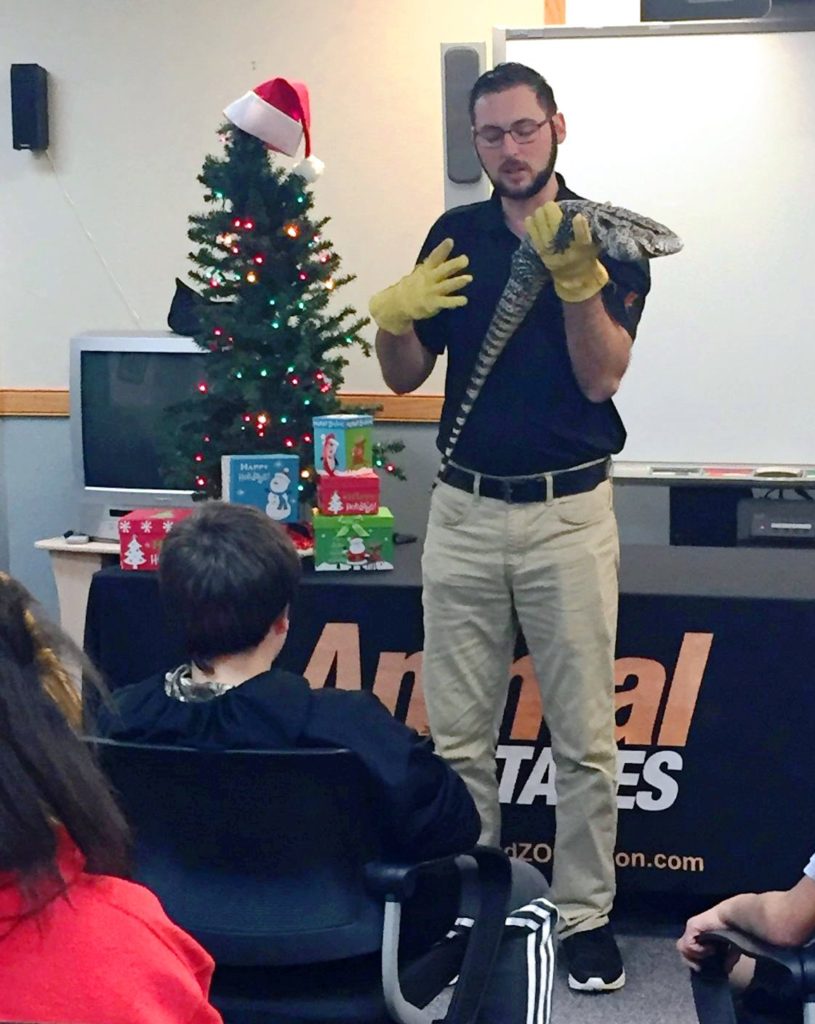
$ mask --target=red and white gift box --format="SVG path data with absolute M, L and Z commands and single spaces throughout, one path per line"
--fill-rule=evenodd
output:
M 154 571 L 158 568 L 161 546 L 176 522 L 185 518 L 193 512 L 192 508 L 148 508 L 135 510 L 119 518 L 118 525 L 120 548 L 120 565 L 123 570 L 136 571 Z
M 320 512 L 326 515 L 374 515 L 378 513 L 380 505 L 380 480 L 375 471 L 370 467 L 351 471 L 338 471 L 331 474 L 320 472 L 318 476 L 317 491 L 317 503 Z

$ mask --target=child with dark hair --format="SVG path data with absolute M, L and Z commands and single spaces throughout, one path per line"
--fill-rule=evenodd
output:
M 368 770 L 378 799 L 384 848 L 394 856 L 430 858 L 461 852 L 476 843 L 480 827 L 478 813 L 461 778 L 434 753 L 430 741 L 396 720 L 371 692 L 326 688 L 312 689 L 305 678 L 273 666 L 289 629 L 289 611 L 300 577 L 299 557 L 283 528 L 253 507 L 212 501 L 175 526 L 163 545 L 159 568 L 160 591 L 168 615 L 179 627 L 190 660 L 172 671 L 114 692 L 114 711 L 99 710 L 99 732 L 121 741 L 192 746 L 201 749 L 289 749 L 299 747 L 347 747 L 358 755 Z
M 20 583 L 0 572 L 0 1018 L 4 1020 L 81 1021 L 85 1024 L 218 1024 L 220 1017 L 206 999 L 214 963 L 204 949 L 168 920 L 156 898 L 144 888 L 127 881 L 128 830 L 101 772 L 75 731 L 81 718 L 79 693 L 62 660 L 82 667 L 88 680 L 96 679 L 92 669 L 68 640 L 34 612 L 32 598 Z

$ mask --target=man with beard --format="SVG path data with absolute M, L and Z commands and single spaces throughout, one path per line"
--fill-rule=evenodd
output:
M 444 404 L 437 445 L 444 452 L 480 347 L 509 274 L 512 255 L 527 232 L 552 276 L 490 372 L 433 493 L 422 566 L 425 638 L 423 682 L 431 729 L 438 751 L 462 774 L 480 808 L 483 842 L 501 840 L 495 749 L 518 625 L 522 628 L 540 686 L 557 772 L 557 837 L 552 892 L 558 906 L 572 989 L 609 992 L 624 985 L 624 968 L 608 920 L 615 892 L 616 760 L 613 665 L 617 607 L 618 542 L 609 475 L 609 455 L 621 451 L 626 432 L 611 400 L 625 371 L 649 282 L 647 264 L 623 264 L 598 253 L 584 217 L 575 218 L 572 239 L 563 252 L 551 245 L 562 216 L 556 200 L 578 198 L 553 169 L 567 128 L 547 81 L 529 67 L 508 62 L 479 77 L 470 94 L 470 111 L 475 149 L 495 191 L 489 200 L 447 211 L 431 228 L 413 273 L 373 297 L 369 308 L 379 328 L 375 345 L 385 381 L 397 393 L 411 392 L 426 380 L 441 352 L 448 356 Z

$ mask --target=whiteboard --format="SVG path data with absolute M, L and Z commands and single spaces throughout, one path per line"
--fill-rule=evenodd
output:
M 800 31 L 736 32 L 723 29 L 655 32 L 641 25 L 631 29 L 506 31 L 505 59 L 531 65 L 549 80 L 567 124 L 567 137 L 559 153 L 558 168 L 578 194 L 631 208 L 665 223 L 685 240 L 683 253 L 651 262 L 652 284 L 628 371 L 615 400 L 629 434 L 617 465 L 633 476 L 667 466 L 801 466 L 803 477 L 815 477 L 815 75 L 815 26 Z

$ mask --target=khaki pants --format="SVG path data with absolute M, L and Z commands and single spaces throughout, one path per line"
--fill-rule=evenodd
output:
M 613 853 L 616 835 L 616 750 L 614 722 L 614 648 L 618 599 L 617 576 L 619 548 L 609 480 L 589 492 L 537 503 L 515 504 L 473 495 L 439 482 L 434 491 L 422 564 L 425 642 L 423 665 L 423 685 L 431 730 L 438 752 L 461 774 L 474 798 L 482 818 L 482 842 L 500 842 L 500 817 L 495 755 L 517 628 L 522 628 L 539 682 L 556 768 L 556 841 L 551 898 L 559 908 L 562 936 L 606 924 L 615 893 Z

